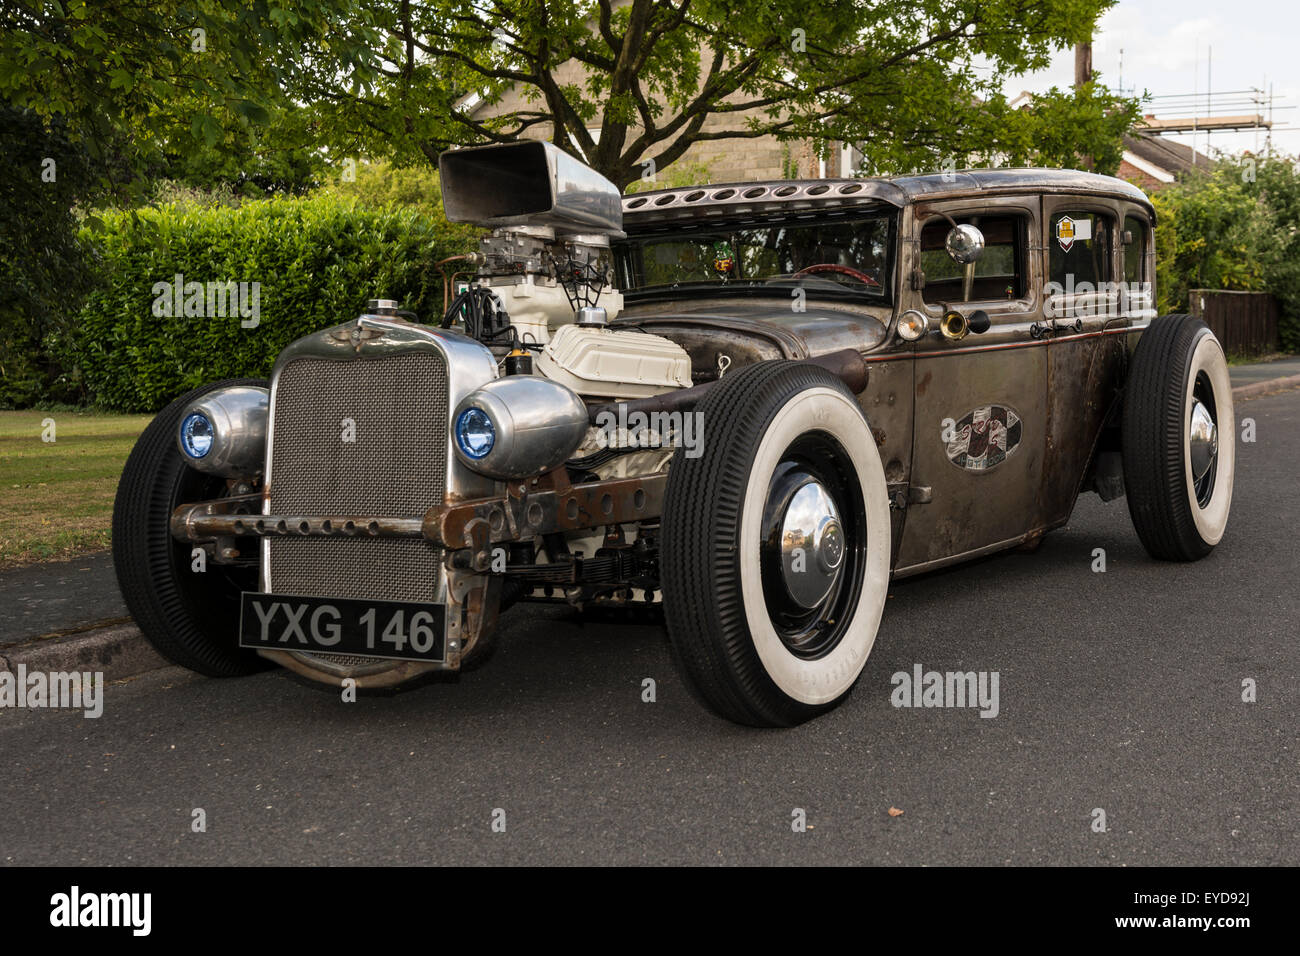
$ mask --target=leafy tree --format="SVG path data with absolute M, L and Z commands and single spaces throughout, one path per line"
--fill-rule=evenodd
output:
M 79 383 L 63 375 L 57 357 L 57 340 L 68 333 L 66 321 L 87 288 L 87 261 L 83 245 L 75 235 L 78 223 L 71 209 L 78 196 L 86 192 L 95 175 L 85 149 L 69 139 L 60 121 L 47 126 L 31 111 L 0 107 L 0 160 L 7 172 L 0 180 L 0 317 L 0 407 L 24 406 L 45 397 L 64 402 L 79 398 Z
M 640 178 L 646 160 L 677 180 L 693 170 L 689 149 L 700 142 L 758 137 L 859 143 L 873 167 L 901 170 L 971 153 L 1053 163 L 1092 157 L 1107 169 L 1134 107 L 1098 86 L 1042 95 L 1026 110 L 1011 110 L 1000 92 L 1008 78 L 1046 65 L 1051 54 L 1089 36 L 1097 18 L 1115 0 L 860 0 L 818 5 L 779 0 L 367 0 L 8 0 L 0 5 L 0 103 L 24 133 L 7 137 L 1 158 L 19 172 L 10 185 L 21 190 L 42 155 L 81 156 L 83 174 L 0 207 L 3 343 L 39 342 L 47 355 L 58 329 L 50 309 L 74 301 L 78 286 L 45 260 L 53 257 L 76 269 L 75 208 L 140 199 L 150 178 L 164 178 L 244 196 L 299 192 L 337 179 L 344 158 L 387 157 L 396 169 L 425 167 L 447 146 L 544 135 L 624 187 Z M 39 255 L 19 246 L 30 240 L 45 243 Z
M 194 137 L 188 117 L 205 110 L 206 106 L 187 96 L 191 106 L 177 108 L 178 119 L 174 127 L 159 143 L 159 155 L 142 173 L 149 180 L 161 178 L 210 191 L 230 190 L 235 195 L 250 198 L 263 198 L 275 195 L 301 195 L 322 184 L 330 174 L 325 156 L 320 150 L 303 146 L 304 136 L 291 109 L 271 106 L 265 123 L 250 123 L 230 109 L 214 110 L 220 133 L 214 144 Z
M 1266 287 L 1279 301 L 1279 330 L 1282 348 L 1287 352 L 1300 353 L 1300 157 L 1273 155 L 1261 158 L 1254 171 L 1254 182 L 1248 184 L 1258 199 L 1246 233 L 1246 247 L 1248 254 L 1258 258 Z
M 388 206 L 411 206 L 441 215 L 442 204 L 438 173 L 426 163 L 405 167 L 397 167 L 387 161 L 357 163 L 350 171 L 354 174 L 347 180 L 338 175 L 327 190 L 354 197 L 363 205 L 373 208 Z
M 693 162 L 678 163 L 671 167 L 666 174 L 656 173 L 653 177 L 635 180 L 623 189 L 626 194 L 656 189 L 683 187 L 712 182 L 711 173 L 706 164 Z
M 1118 171 L 1123 155 L 1123 136 L 1140 118 L 1140 105 L 1136 99 L 1118 99 L 1094 80 L 1080 88 L 1063 91 L 1054 87 L 1046 92 L 1034 95 L 1029 105 L 1016 111 L 1000 101 L 988 107 L 989 139 L 997 143 L 1008 164 L 1087 168 L 1111 176 Z
M 1279 300 L 1281 344 L 1287 352 L 1300 350 L 1300 162 L 1284 155 L 1244 156 L 1222 158 L 1207 172 L 1196 172 L 1183 181 L 1152 194 L 1157 213 L 1157 287 L 1160 312 L 1179 312 L 1187 310 L 1189 289 L 1197 288 L 1271 292 Z
M 1054 122 L 1070 148 L 1052 147 L 1047 156 L 1109 155 L 1119 122 L 1104 121 L 1113 111 L 1130 118 L 1133 106 L 1094 87 L 1082 99 L 1056 94 L 1024 116 L 1006 109 L 1001 90 L 1008 77 L 1046 66 L 1053 52 L 1090 36 L 1097 18 L 1114 0 L 855 0 L 825 4 L 775 0 L 488 0 L 470 5 L 458 0 L 392 0 L 355 7 L 340 31 L 377 34 L 380 60 L 342 77 L 336 64 L 323 60 L 306 64 L 290 78 L 294 96 L 315 108 L 322 133 L 343 152 L 385 151 L 408 162 L 419 152 L 431 160 L 447 146 L 543 135 L 624 186 L 637 179 L 646 160 L 665 170 L 698 142 L 766 136 L 862 143 L 872 166 L 902 169 L 976 151 L 1027 152 L 1026 138 Z
M 1230 163 L 1219 163 L 1211 173 L 1195 173 L 1184 182 L 1152 194 L 1157 213 L 1158 252 L 1157 289 L 1160 297 L 1159 308 L 1164 312 L 1186 312 L 1189 288 L 1203 288 L 1245 291 L 1262 289 L 1264 283 L 1258 260 L 1249 254 L 1246 244 L 1247 224 L 1252 217 L 1255 200 Z
M 341 72 L 370 56 L 365 33 L 332 36 L 329 24 L 352 0 L 33 0 L 7 0 L 0 4 L 0 158 L 8 172 L 0 192 L 0 403 L 25 404 L 43 397 L 64 400 L 80 395 L 77 375 L 59 367 L 68 324 L 88 286 L 89 263 L 76 233 L 82 210 L 98 205 L 138 201 L 147 194 L 150 178 L 167 177 L 205 186 L 227 183 L 248 194 L 302 190 L 315 182 L 320 161 L 316 153 L 272 137 L 289 115 L 283 89 L 287 51 L 328 57 Z M 47 159 L 54 163 L 55 177 L 45 176 Z
M 209 150 L 225 144 L 231 122 L 244 126 L 269 123 L 273 110 L 289 106 L 283 90 L 298 61 L 326 61 L 337 76 L 370 69 L 374 36 L 358 24 L 345 34 L 334 31 L 330 24 L 359 5 L 353 0 L 10 0 L 0 7 L 0 96 L 12 106 L 31 110 L 43 118 L 60 117 L 69 138 L 83 143 L 92 161 L 103 162 L 125 134 L 135 149 L 129 158 L 137 168 L 163 160 L 166 149 L 175 147 L 180 123 Z M 110 182 L 108 167 L 99 170 L 105 184 Z

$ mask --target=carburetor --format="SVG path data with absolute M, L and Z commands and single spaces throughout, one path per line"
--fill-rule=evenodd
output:
M 622 296 L 612 286 L 613 273 L 609 255 L 609 239 L 600 235 L 571 235 L 557 237 L 551 228 L 529 226 L 496 229 L 479 241 L 483 260 L 474 281 L 491 291 L 507 314 L 521 345 L 545 346 L 554 328 L 573 322 L 577 309 L 601 304 L 611 317 L 623 308 Z
M 555 327 L 572 323 L 577 309 L 601 305 L 612 319 L 623 307 L 622 295 L 613 288 L 613 273 L 609 255 L 610 239 L 623 237 L 621 199 L 618 188 L 548 142 L 522 142 L 498 146 L 474 147 L 443 153 L 439 162 L 445 213 L 450 220 L 475 223 L 493 230 L 479 242 L 482 261 L 474 280 L 477 287 L 492 293 L 487 311 L 474 304 L 473 311 L 491 312 L 486 319 L 474 318 L 475 326 L 486 329 L 495 347 L 505 338 L 498 314 L 508 314 L 511 345 L 544 347 Z

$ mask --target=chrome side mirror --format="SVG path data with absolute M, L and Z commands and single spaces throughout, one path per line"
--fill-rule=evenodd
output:
M 948 233 L 945 242 L 945 248 L 949 256 L 956 262 L 963 265 L 968 265 L 977 261 L 983 253 L 985 242 L 983 234 L 976 226 L 969 224 L 955 225 Z

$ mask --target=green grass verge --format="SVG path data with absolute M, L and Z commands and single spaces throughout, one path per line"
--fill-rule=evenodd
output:
M 39 410 L 35 411 L 0 411 L 0 569 L 106 548 L 110 543 L 112 506 L 120 473 L 129 453 L 151 416 Z M 48 420 L 53 420 L 53 441 L 46 441 Z

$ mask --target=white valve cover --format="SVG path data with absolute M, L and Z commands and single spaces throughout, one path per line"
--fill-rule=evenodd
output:
M 539 373 L 566 386 L 584 397 L 627 399 L 646 397 L 668 391 L 692 386 L 690 357 L 682 347 L 666 338 L 641 332 L 565 325 L 553 331 L 549 342 L 537 360 L 536 366 Z

